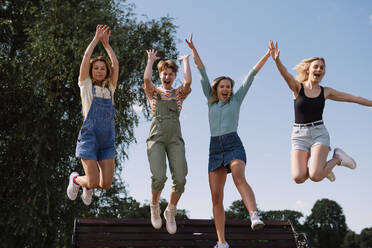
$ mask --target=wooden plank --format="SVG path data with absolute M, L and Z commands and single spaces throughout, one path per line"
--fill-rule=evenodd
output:
M 79 225 L 93 225 L 98 224 L 103 226 L 108 225 L 112 226 L 115 225 L 124 225 L 128 226 L 133 225 L 151 225 L 150 219 L 126 219 L 104 218 L 81 218 L 77 220 Z M 193 219 L 191 220 L 176 220 L 177 224 L 182 225 L 190 225 L 207 226 L 214 225 L 214 220 L 198 219 Z M 250 226 L 251 222 L 248 220 L 226 220 L 226 225 L 233 226 Z M 264 221 L 266 226 L 277 227 L 289 226 L 290 228 L 290 223 L 287 221 Z M 163 225 L 165 222 L 163 219 Z

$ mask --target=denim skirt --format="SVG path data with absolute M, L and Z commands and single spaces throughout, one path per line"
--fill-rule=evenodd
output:
M 241 141 L 237 133 L 238 132 L 233 132 L 224 135 L 218 136 L 213 136 L 210 138 L 209 157 L 208 172 L 214 171 L 221 166 L 224 166 L 229 174 L 231 172 L 230 165 L 231 161 L 238 159 L 244 161 L 246 164 L 246 155 L 245 150 Z

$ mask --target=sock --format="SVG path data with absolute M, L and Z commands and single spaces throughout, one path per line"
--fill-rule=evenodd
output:
M 73 183 L 80 186 L 79 183 L 76 182 L 76 180 L 77 176 L 76 175 L 73 179 Z

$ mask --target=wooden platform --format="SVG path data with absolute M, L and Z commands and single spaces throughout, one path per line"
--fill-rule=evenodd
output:
M 164 219 L 162 228 L 159 230 L 154 229 L 148 219 L 110 219 L 88 218 L 76 218 L 74 226 L 74 231 L 72 239 L 73 247 L 160 247 L 202 247 L 211 248 L 216 244 L 217 238 L 213 220 L 191 219 L 193 220 L 177 220 L 177 234 L 171 235 L 166 231 Z M 305 235 L 298 235 L 293 229 L 289 221 L 265 221 L 265 227 L 259 230 L 251 230 L 249 220 L 226 220 L 226 239 L 231 248 L 291 248 L 308 247 Z

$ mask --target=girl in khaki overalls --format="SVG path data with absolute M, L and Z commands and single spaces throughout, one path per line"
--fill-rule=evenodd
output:
M 164 213 L 167 231 L 171 234 L 175 233 L 177 229 L 175 220 L 176 210 L 176 206 L 184 190 L 184 186 L 186 182 L 187 166 L 184 143 L 181 132 L 179 117 L 183 102 L 190 92 L 191 78 L 191 74 L 188 60 L 189 55 L 182 56 L 178 60 L 184 61 L 184 83 L 177 89 L 172 88 L 178 68 L 175 62 L 171 60 L 164 61 L 160 61 L 157 66 L 159 71 L 162 87 L 155 87 L 152 81 L 152 67 L 154 62 L 160 58 L 156 56 L 156 50 L 147 50 L 148 60 L 144 75 L 144 83 L 143 87 L 151 103 L 151 107 L 153 118 L 147 143 L 147 150 L 152 176 L 152 198 L 150 206 L 151 212 L 151 222 L 154 228 L 160 229 L 162 224 L 160 216 L 159 199 L 166 180 L 166 156 L 168 156 L 169 165 L 173 182 L 168 206 Z

